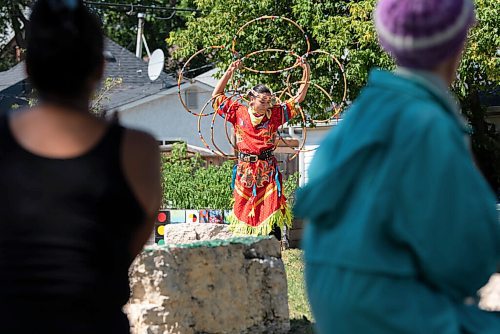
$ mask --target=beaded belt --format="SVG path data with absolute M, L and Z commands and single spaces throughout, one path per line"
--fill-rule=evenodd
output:
M 257 155 L 245 153 L 243 152 L 239 152 L 238 155 L 239 160 L 246 162 L 257 162 L 257 160 L 267 160 L 273 157 L 273 150 L 266 150 Z

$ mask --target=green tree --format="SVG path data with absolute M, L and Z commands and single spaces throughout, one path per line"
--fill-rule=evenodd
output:
M 26 46 L 26 37 L 23 31 L 24 26 L 28 23 L 28 15 L 27 9 L 33 2 L 33 0 L 18 0 L 14 1 L 8 0 L 0 0 L 0 31 L 2 32 L 2 36 L 7 36 L 10 29 L 14 32 L 17 45 L 23 48 L 27 47 Z
M 376 0 L 344 1 L 324 1 L 292 0 L 288 1 L 258 0 L 247 2 L 243 0 L 194 0 L 201 12 L 200 17 L 189 17 L 186 28 L 172 32 L 167 40 L 169 44 L 182 46 L 174 56 L 181 58 L 186 58 L 200 48 L 212 45 L 224 45 L 228 48 L 239 27 L 250 20 L 263 15 L 279 15 L 292 19 L 302 26 L 310 38 L 312 50 L 321 49 L 330 52 L 340 59 L 345 69 L 348 85 L 348 100 L 354 100 L 366 82 L 369 71 L 373 66 L 388 69 L 394 68 L 394 62 L 380 48 L 372 21 L 372 15 Z M 500 2 L 493 0 L 476 0 L 478 23 L 471 32 L 467 47 L 454 88 L 461 103 L 464 115 L 468 118 L 474 132 L 472 138 L 473 148 L 478 164 L 494 189 L 499 193 L 500 177 L 500 154 L 499 139 L 493 126 L 485 121 L 485 111 L 479 100 L 480 93 L 499 86 L 500 62 L 497 50 L 500 44 Z M 300 51 L 304 49 L 303 39 L 294 27 L 276 21 L 249 26 L 242 35 L 237 35 L 237 46 L 242 54 L 271 47 Z M 324 59 L 311 59 L 312 81 L 327 89 L 333 84 L 333 97 L 338 102 L 340 95 L 340 83 L 334 80 L 338 75 L 330 64 Z M 312 87 L 303 105 L 306 112 L 315 119 L 325 119 L 328 112 L 328 101 L 322 93 Z M 262 81 L 276 91 L 285 85 L 286 76 L 290 75 L 292 82 L 301 74 L 291 71 L 285 75 L 258 75 L 243 71 L 240 78 L 251 85 Z M 289 65 L 294 60 L 276 53 L 247 60 L 245 65 L 263 69 L 273 69 Z M 223 71 L 233 59 L 232 53 L 226 51 L 216 52 L 211 60 Z
M 0 0 L 0 43 L 3 44 L 9 42 L 7 39 L 14 33 L 14 38 L 17 45 L 22 49 L 26 49 L 26 35 L 24 29 L 28 21 L 28 8 L 33 2 L 33 0 L 18 0 L 14 1 L 10 0 Z M 15 65 L 15 53 L 10 50 L 6 50 L 3 57 L 0 58 L 0 71 L 6 70 Z
M 106 116 L 102 113 L 105 111 L 103 105 L 105 101 L 109 100 L 109 92 L 113 89 L 119 87 L 123 83 L 123 79 L 120 77 L 107 77 L 102 81 L 102 85 L 100 89 L 95 92 L 92 98 L 90 110 L 93 113 L 98 116 L 102 117 Z
M 295 172 L 294 174 L 289 175 L 287 179 L 285 180 L 284 181 L 284 193 L 288 203 L 292 208 L 295 202 L 295 192 L 297 189 L 299 184 L 300 174 L 299 172 Z

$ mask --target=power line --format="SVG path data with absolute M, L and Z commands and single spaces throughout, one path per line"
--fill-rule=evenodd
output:
M 188 12 L 200 12 L 200 10 L 193 8 L 188 8 L 166 7 L 151 5 L 152 6 L 143 5 L 139 5 L 122 3 L 116 4 L 118 3 L 112 3 L 92 1 L 88 1 L 84 0 L 84 4 L 92 6 L 104 7 L 109 8 L 115 8 L 119 9 L 128 10 L 132 12 L 135 10 L 148 11 L 165 11 Z

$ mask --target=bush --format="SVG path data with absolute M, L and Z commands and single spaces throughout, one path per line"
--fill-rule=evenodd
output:
M 232 190 L 230 189 L 233 161 L 227 161 L 221 166 L 213 166 L 206 167 L 200 155 L 188 156 L 187 147 L 186 143 L 178 143 L 173 146 L 172 153 L 168 156 L 162 156 L 162 175 L 163 197 L 162 205 L 164 208 L 183 209 L 230 209 L 232 206 Z

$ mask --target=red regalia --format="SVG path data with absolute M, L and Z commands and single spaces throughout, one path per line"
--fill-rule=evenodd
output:
M 255 115 L 250 108 L 221 94 L 214 100 L 214 107 L 220 115 L 233 125 L 235 133 L 237 150 L 243 153 L 243 159 L 239 159 L 233 171 L 234 197 L 233 211 L 229 218 L 231 231 L 241 234 L 264 235 L 269 234 L 276 223 L 281 229 L 285 225 L 291 227 L 292 219 L 290 210 L 287 206 L 284 194 L 281 174 L 278 169 L 276 159 L 271 153 L 275 148 L 278 127 L 297 114 L 294 101 L 290 100 L 274 106 L 263 115 Z

